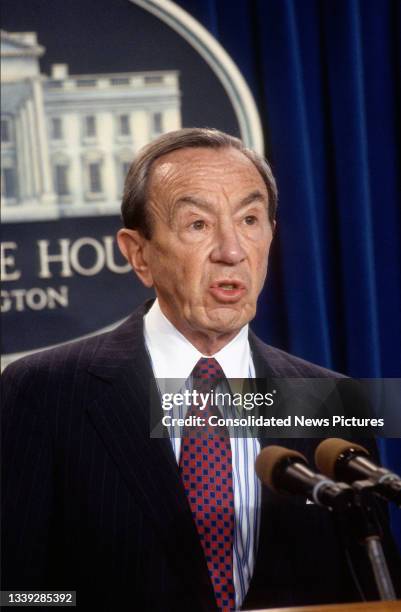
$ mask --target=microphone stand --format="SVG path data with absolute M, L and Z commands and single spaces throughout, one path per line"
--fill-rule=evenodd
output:
M 396 596 L 394 588 L 385 557 L 382 544 L 380 532 L 380 526 L 375 512 L 372 494 L 372 483 L 366 480 L 354 481 L 352 486 L 357 493 L 355 497 L 356 503 L 349 509 L 354 535 L 356 534 L 358 540 L 365 548 L 374 577 L 378 592 L 381 600 L 395 600 Z

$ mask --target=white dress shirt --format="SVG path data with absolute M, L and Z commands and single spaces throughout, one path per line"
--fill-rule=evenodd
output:
M 257 439 L 248 437 L 231 437 L 235 522 L 234 530 L 233 563 L 234 584 L 236 599 L 236 608 L 239 609 L 246 595 L 253 572 L 257 550 L 260 518 L 261 487 L 254 469 L 254 462 L 260 450 L 260 444 Z M 203 355 L 174 327 L 161 311 L 157 299 L 144 318 L 144 329 L 145 341 L 150 357 L 154 374 L 158 382 L 160 391 L 165 392 L 160 387 L 166 384 L 163 379 L 177 379 L 179 388 L 184 386 L 196 364 Z M 231 341 L 213 356 L 219 363 L 227 379 L 255 377 L 255 371 L 248 339 L 248 325 L 245 325 Z M 177 462 L 179 463 L 181 440 L 170 432 L 170 437 Z

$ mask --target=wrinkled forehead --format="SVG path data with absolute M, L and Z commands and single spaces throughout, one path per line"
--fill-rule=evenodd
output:
M 201 192 L 208 192 L 211 196 L 223 191 L 228 195 L 241 191 L 258 189 L 267 196 L 267 190 L 263 179 L 258 170 L 251 160 L 240 151 L 234 148 L 228 147 L 219 149 L 205 148 L 185 148 L 163 155 L 154 162 L 151 172 L 148 192 L 151 199 L 156 198 L 163 192 L 163 200 Z

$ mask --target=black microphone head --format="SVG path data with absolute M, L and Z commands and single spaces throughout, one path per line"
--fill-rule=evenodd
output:
M 275 479 L 274 472 L 279 465 L 289 459 L 298 459 L 302 464 L 307 464 L 307 460 L 300 452 L 276 445 L 272 445 L 264 448 L 257 457 L 255 463 L 255 470 L 257 475 L 262 482 L 264 484 L 274 491 L 279 492 L 275 484 Z
M 355 443 L 346 440 L 334 438 L 330 438 L 321 442 L 315 450 L 315 463 L 319 471 L 333 480 L 336 476 L 336 464 L 341 455 L 349 451 L 358 454 L 369 456 L 369 452 L 363 447 Z

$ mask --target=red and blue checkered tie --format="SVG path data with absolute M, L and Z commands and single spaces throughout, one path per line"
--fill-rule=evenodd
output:
M 206 427 L 197 427 L 184 429 L 181 445 L 180 470 L 188 499 L 204 551 L 218 606 L 221 611 L 226 612 L 235 609 L 235 594 L 233 580 L 234 499 L 233 489 L 231 445 L 227 428 L 207 425 L 208 417 L 214 414 L 220 417 L 218 410 L 209 403 L 203 411 L 197 406 L 192 406 L 188 411 L 187 416 L 198 416 L 206 420 Z M 200 358 L 192 373 L 193 379 L 193 389 L 206 394 L 216 387 L 219 381 L 225 377 L 219 363 L 213 358 Z

